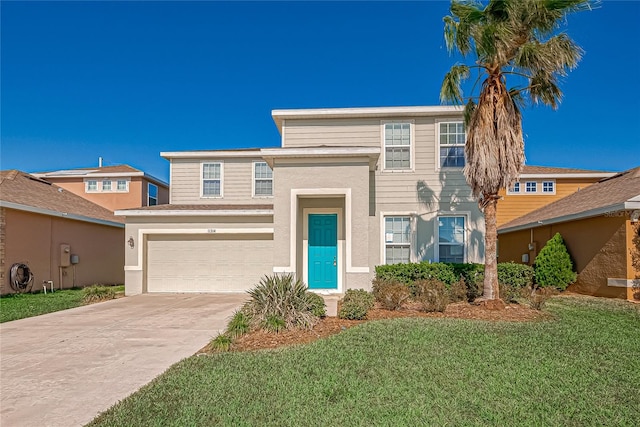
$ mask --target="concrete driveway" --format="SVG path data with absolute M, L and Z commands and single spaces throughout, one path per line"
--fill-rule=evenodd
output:
M 137 390 L 163 372 L 171 365 L 195 353 L 223 328 L 235 309 L 247 298 L 245 294 L 179 294 L 163 295 L 145 294 L 0 324 L 0 426 L 81 426 L 92 420 L 98 414 Z

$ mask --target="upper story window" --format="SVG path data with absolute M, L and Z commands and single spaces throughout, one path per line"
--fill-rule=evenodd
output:
M 409 170 L 412 168 L 411 155 L 412 147 L 411 122 L 388 122 L 384 124 L 384 169 L 389 170 Z
M 554 193 L 555 191 L 555 186 L 553 181 L 543 181 L 542 186 L 542 192 L 545 193 Z
M 537 182 L 533 181 L 527 181 L 525 184 L 525 189 L 526 193 L 536 193 L 537 191 Z
M 460 263 L 464 263 L 465 233 L 465 216 L 444 216 L 438 218 L 438 262 Z
M 147 194 L 148 198 L 147 202 L 147 206 L 156 206 L 158 203 L 158 188 L 155 184 L 149 183 L 148 184 L 148 190 Z
M 411 216 L 389 216 L 385 218 L 384 234 L 385 254 L 385 264 L 407 263 L 410 262 L 410 258 L 411 246 L 410 242 L 411 228 Z
M 508 192 L 513 194 L 517 194 L 520 193 L 521 189 L 520 183 L 519 182 L 515 182 Z
M 112 189 L 112 181 L 110 180 L 103 180 L 102 183 L 102 191 L 111 191 Z
M 88 180 L 85 182 L 86 188 L 86 192 L 96 192 L 98 191 L 97 180 Z
M 208 162 L 202 164 L 202 197 L 222 197 L 222 162 Z
M 439 124 L 439 149 L 440 167 L 464 167 L 465 163 L 464 151 L 465 141 L 465 134 L 463 122 L 443 122 Z
M 273 195 L 273 174 L 272 170 L 266 162 L 254 162 L 253 189 L 253 195 L 257 197 L 265 197 Z
M 127 181 L 128 180 L 118 180 L 117 183 L 117 191 L 126 191 L 128 190 Z

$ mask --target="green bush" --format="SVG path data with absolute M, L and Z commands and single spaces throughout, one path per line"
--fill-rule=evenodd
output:
M 414 283 L 419 280 L 430 279 L 437 279 L 449 286 L 460 278 L 454 273 L 454 269 L 449 265 L 444 263 L 429 263 L 427 260 L 419 263 L 405 263 L 389 265 L 380 265 L 376 267 L 376 278 L 382 280 L 390 280 L 394 279 L 409 286 L 414 297 L 416 294 L 416 289 Z
M 249 332 L 251 327 L 251 317 L 241 309 L 236 311 L 231 319 L 228 324 L 225 333 L 226 335 L 233 339 L 237 338 Z
M 230 350 L 231 345 L 233 341 L 231 337 L 230 337 L 225 334 L 218 334 L 215 338 L 210 341 L 209 348 L 212 350 L 219 352 L 225 352 Z
M 113 287 L 98 285 L 92 285 L 94 286 L 85 287 L 82 291 L 82 299 L 84 303 L 91 303 L 114 299 L 116 298 L 116 292 Z
M 374 307 L 375 300 L 374 296 L 370 293 L 362 289 L 348 289 L 345 293 L 344 297 L 340 300 L 340 304 L 339 317 L 343 319 L 356 320 L 360 320 L 365 319 L 369 310 Z
M 536 283 L 542 287 L 554 287 L 562 290 L 566 289 L 568 285 L 575 282 L 577 275 L 573 270 L 573 265 L 569 254 L 560 233 L 556 233 L 545 245 L 536 257 L 534 269 Z
M 279 330 L 284 322 L 284 329 L 299 328 L 310 329 L 320 318 L 313 312 L 318 308 L 312 297 L 308 296 L 307 287 L 302 281 L 294 279 L 293 275 L 288 274 L 263 277 L 258 285 L 248 292 L 250 299 L 241 309 L 248 316 L 252 328 L 266 328 L 270 330 Z
M 452 263 L 447 264 L 453 268 L 455 276 L 458 278 L 463 277 L 465 285 L 467 289 L 467 301 L 472 302 L 477 298 L 482 295 L 484 278 L 484 264 L 468 263 Z
M 516 288 L 531 287 L 534 281 L 534 270 L 531 266 L 524 264 L 520 264 L 512 262 L 498 263 L 497 264 L 498 283 Z
M 321 318 L 326 316 L 326 307 L 324 299 L 321 295 L 307 291 L 306 295 L 308 302 L 311 308 L 311 312 L 316 316 Z
M 411 292 L 408 286 L 395 279 L 379 280 L 381 279 L 374 279 L 373 281 L 372 292 L 375 298 L 385 310 L 396 310 L 402 307 L 402 306 L 411 296 Z
M 449 292 L 445 284 L 441 281 L 437 279 L 426 279 L 415 282 L 416 292 L 416 301 L 420 303 L 424 311 L 431 312 L 437 311 L 438 312 L 444 312 L 449 302 Z

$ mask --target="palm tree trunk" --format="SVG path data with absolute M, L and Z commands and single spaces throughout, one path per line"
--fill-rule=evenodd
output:
M 498 199 L 496 194 L 484 198 L 487 202 L 484 207 L 485 229 L 485 265 L 483 291 L 483 299 L 488 300 L 495 300 L 499 299 L 499 290 L 497 272 L 497 203 Z

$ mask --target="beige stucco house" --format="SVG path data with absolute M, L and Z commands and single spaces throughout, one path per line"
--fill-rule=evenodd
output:
M 462 110 L 446 106 L 422 107 L 402 107 L 274 110 L 272 116 L 281 136 L 279 147 L 258 149 L 164 152 L 160 154 L 170 162 L 170 199 L 168 205 L 115 211 L 126 218 L 126 293 L 243 291 L 253 286 L 264 274 L 293 273 L 318 292 L 339 294 L 350 288 L 370 288 L 375 266 L 380 264 L 413 261 L 483 262 L 484 221 L 462 174 L 465 137 Z
M 112 211 L 119 209 L 123 209 L 158 205 L 168 203 L 169 193 L 168 184 L 161 180 L 128 165 L 118 165 L 114 166 L 102 166 L 91 168 L 84 168 L 60 170 L 31 174 L 34 176 L 55 184 L 64 189 Z
M 115 217 L 112 212 L 49 182 L 16 170 L 0 171 L 0 295 L 20 291 L 42 291 L 44 283 L 57 289 L 98 284 L 122 284 L 124 280 L 124 223 L 121 217 Z M 14 286 L 15 280 L 11 275 L 12 265 L 25 265 L 33 275 L 33 280 L 22 287 Z
M 499 227 L 499 262 L 511 261 L 532 264 L 540 250 L 555 233 L 561 233 L 579 276 L 576 282 L 567 290 L 589 295 L 633 299 L 633 284 L 640 275 L 632 266 L 633 240 L 640 229 L 640 166 L 604 179 L 557 201 L 519 217 Z

